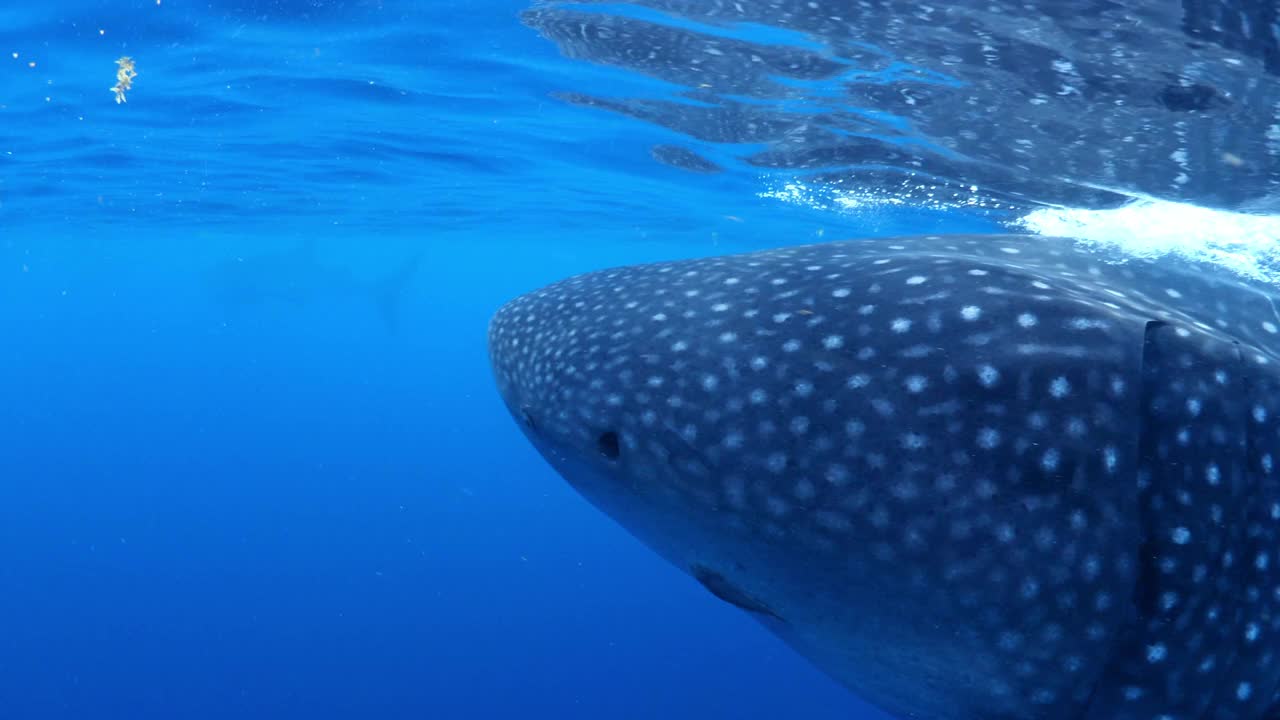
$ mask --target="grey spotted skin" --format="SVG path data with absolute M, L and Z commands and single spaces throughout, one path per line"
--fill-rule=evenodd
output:
M 607 270 L 574 277 L 516 299 L 496 313 L 490 328 L 491 363 L 503 399 L 537 449 L 581 494 L 720 598 L 750 614 L 854 692 L 903 719 L 1256 720 L 1275 717 L 1280 678 L 1280 559 L 1276 539 L 1280 521 L 1280 387 L 1276 293 L 1220 270 L 1172 258 L 1120 261 L 1067 240 L 1013 236 L 954 236 L 852 241 Z
M 931 204 L 940 199 L 965 205 L 979 197 L 1016 210 L 1063 204 L 1089 208 L 1113 207 L 1137 196 L 1254 213 L 1280 213 L 1280 2 L 1270 0 L 951 0 L 931 4 L 911 0 L 547 0 L 533 3 L 522 19 L 572 60 L 591 62 L 665 83 L 660 94 L 621 84 L 602 95 L 587 87 L 564 87 L 558 99 L 655 124 L 741 160 L 725 169 L 775 168 L 818 182 Z

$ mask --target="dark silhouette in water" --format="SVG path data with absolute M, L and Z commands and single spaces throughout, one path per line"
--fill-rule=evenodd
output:
M 544 3 L 524 13 L 524 22 L 557 44 L 566 56 L 633 71 L 687 88 L 675 98 L 606 98 L 567 88 L 557 96 L 569 102 L 625 114 L 710 142 L 766 145 L 743 158 L 751 166 L 808 172 L 824 181 L 879 188 L 897 196 L 911 193 L 909 179 L 933 194 L 936 187 L 966 200 L 973 185 L 989 196 L 1022 206 L 1044 203 L 1111 208 L 1136 194 L 1240 211 L 1280 212 L 1280 23 L 1275 0 L 1078 0 L 971 0 L 926 4 L 901 0 L 631 0 L 625 4 L 663 13 L 619 12 L 615 3 L 587 12 L 588 3 Z M 786 44 L 750 32 L 760 26 L 786 33 Z
M 1174 257 L 1117 263 L 1070 240 L 1019 236 L 955 236 L 853 241 L 607 270 L 574 277 L 516 299 L 498 312 L 490 325 L 490 356 L 504 402 L 541 453 L 585 497 L 720 598 L 746 611 L 852 690 L 904 718 L 940 720 L 1265 720 L 1280 717 L 1280 319 L 1277 288 Z
M 654 159 L 665 164 L 692 172 L 708 174 L 721 172 L 722 168 L 710 160 L 687 148 L 662 144 L 651 147 L 651 154 Z
M 352 298 L 371 301 L 386 327 L 393 332 L 398 330 L 401 303 L 404 291 L 416 272 L 421 260 L 420 256 L 414 255 L 395 271 L 375 281 L 361 279 L 344 265 L 322 262 L 317 258 L 317 242 L 309 240 L 292 250 L 235 258 L 222 263 L 210 271 L 207 279 L 216 298 L 227 307 L 257 306 L 270 302 L 281 302 L 299 305 L 311 304 L 321 299 Z

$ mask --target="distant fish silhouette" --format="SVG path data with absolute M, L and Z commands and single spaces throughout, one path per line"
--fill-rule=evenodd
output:
M 374 281 L 363 280 L 345 266 L 322 263 L 318 260 L 315 240 L 307 240 L 296 249 L 247 257 L 238 257 L 218 265 L 208 275 L 215 296 L 225 305 L 241 307 L 276 302 L 307 305 L 325 298 L 370 298 L 387 328 L 393 331 L 398 330 L 401 299 L 404 291 L 420 264 L 421 256 L 415 254 L 392 273 Z

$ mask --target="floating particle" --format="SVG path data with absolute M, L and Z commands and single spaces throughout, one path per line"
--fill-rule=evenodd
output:
M 119 104 L 126 102 L 125 92 L 131 89 L 132 80 L 137 76 L 135 69 L 135 64 L 132 58 L 127 56 L 119 58 L 116 62 L 118 69 L 116 74 L 117 80 L 117 84 L 110 89 L 115 95 L 115 101 Z

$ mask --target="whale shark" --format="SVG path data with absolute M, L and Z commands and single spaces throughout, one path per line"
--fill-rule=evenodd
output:
M 1280 5 L 1273 0 L 957 0 L 923 4 L 909 0 L 645 0 L 540 2 L 524 12 L 522 20 L 571 59 L 610 68 L 616 79 L 607 90 L 565 79 L 553 95 L 564 102 L 635 118 L 680 138 L 684 157 L 709 155 L 689 169 L 711 164 L 753 173 L 781 173 L 818 183 L 924 202 L 1030 210 L 1047 205 L 1113 208 L 1137 198 L 1153 198 L 1239 212 L 1280 212 Z
M 1280 308 L 1274 287 L 1177 254 L 1124 258 L 1066 238 L 955 235 L 845 241 L 601 270 L 567 279 L 511 300 L 489 322 L 489 353 L 498 392 L 530 443 L 579 494 L 715 596 L 749 615 L 855 694 L 898 717 L 946 720 L 1264 720 L 1280 717 Z

